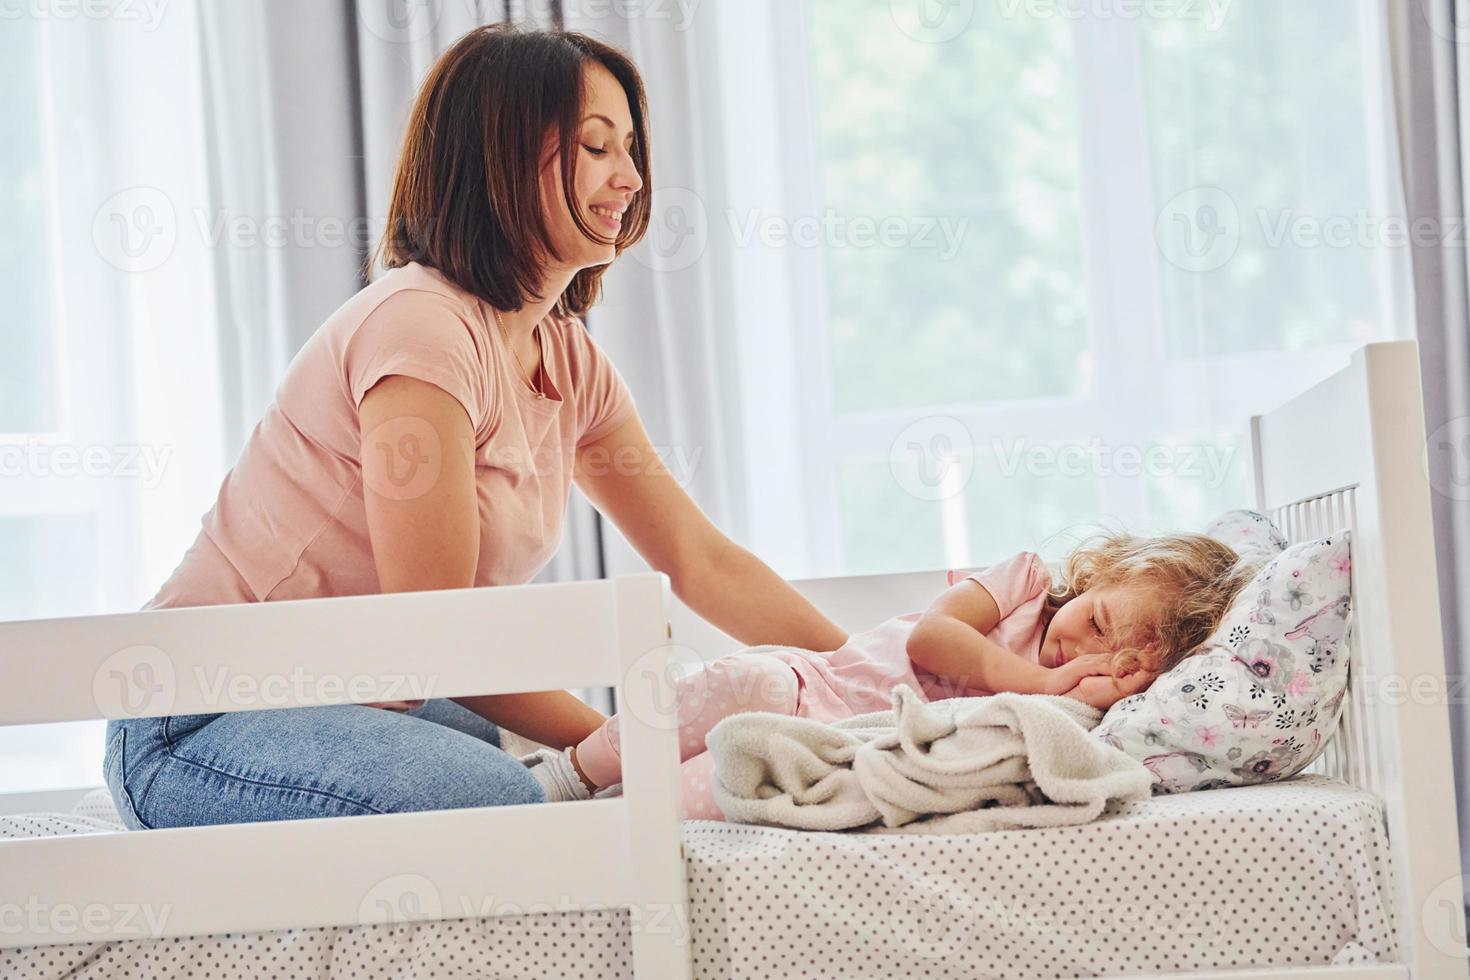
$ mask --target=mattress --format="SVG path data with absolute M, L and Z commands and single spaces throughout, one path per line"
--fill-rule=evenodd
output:
M 1379 803 L 1374 796 L 1318 774 L 1273 784 L 1174 795 L 1113 805 L 1097 820 L 1084 826 L 970 835 L 904 835 L 815 833 L 697 821 L 684 823 L 695 977 L 705 978 L 827 977 L 1068 977 L 1241 968 L 1389 962 L 1396 960 L 1387 844 Z M 0 950 L 0 975 L 10 980 L 169 978 L 220 980 L 358 978 L 632 978 L 628 912 L 597 911 L 312 929 Z M 0 818 L 0 836 L 34 836 L 116 829 L 95 797 L 73 814 Z

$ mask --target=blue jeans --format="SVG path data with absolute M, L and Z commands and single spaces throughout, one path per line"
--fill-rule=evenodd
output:
M 523 764 L 500 748 L 498 727 L 450 699 L 432 699 L 410 712 L 350 705 L 114 720 L 106 728 L 105 781 L 124 823 L 130 830 L 543 802 L 544 794 Z

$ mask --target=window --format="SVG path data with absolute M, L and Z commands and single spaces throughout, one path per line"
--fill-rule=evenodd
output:
M 740 53 L 721 75 L 730 201 L 738 300 L 751 310 L 736 331 L 747 340 L 743 371 L 763 371 L 785 354 L 801 365 L 792 402 L 800 422 L 795 452 L 802 483 L 797 522 L 768 500 L 751 503 L 749 545 L 787 575 L 855 574 L 989 562 L 1025 547 L 1060 556 L 1075 539 L 1057 532 L 1100 521 L 1145 533 L 1198 528 L 1224 508 L 1253 505 L 1247 421 L 1344 364 L 1353 347 L 1394 335 L 1408 257 L 1362 233 L 1331 245 L 1311 232 L 1393 215 L 1391 125 L 1383 118 L 1382 31 L 1372 3 L 1322 0 L 1124 5 L 1116 15 L 1074 13 L 1102 6 L 1033 0 L 949 5 L 808 0 L 720 25 L 724 46 Z M 769 407 L 745 405 L 747 466 L 755 473 L 785 472 Z M 756 78 L 767 61 L 775 82 Z
M 222 472 L 217 400 L 198 393 L 218 386 L 207 243 L 189 232 L 206 194 L 196 12 L 183 4 L 155 21 L 141 20 L 134 9 L 106 5 L 93 11 L 34 6 L 0 30 L 0 196 L 8 220 L 0 228 L 0 285 L 9 299 L 0 376 L 0 621 L 135 611 L 152 595 L 192 539 Z M 0 792 L 64 789 L 100 785 L 103 722 L 0 728 Z M 161 230 L 169 236 L 167 251 L 142 252 L 153 240 L 142 235 Z M 37 670 L 75 651 L 41 651 Z

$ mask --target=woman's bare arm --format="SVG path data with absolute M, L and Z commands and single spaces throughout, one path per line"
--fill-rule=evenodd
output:
M 609 517 L 650 566 L 669 575 L 673 591 L 698 615 L 740 641 L 750 645 L 777 643 L 818 651 L 836 650 L 848 636 L 762 561 L 734 543 L 713 525 L 671 474 L 652 445 L 640 419 L 636 415 L 601 438 L 579 449 L 576 461 L 576 484 L 600 512 Z
M 442 388 L 414 378 L 390 374 L 368 390 L 360 405 L 361 455 L 368 530 L 382 593 L 473 587 L 479 552 L 478 500 L 475 486 L 472 423 L 462 405 Z M 453 699 L 492 721 L 535 741 L 558 747 L 575 744 L 606 720 L 601 714 L 566 692 L 461 697 Z M 493 638 L 487 638 L 486 649 L 494 649 Z

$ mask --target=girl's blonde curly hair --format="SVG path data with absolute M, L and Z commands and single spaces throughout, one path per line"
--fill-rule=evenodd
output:
M 1161 602 L 1162 616 L 1151 621 L 1114 624 L 1114 630 L 1126 640 L 1139 639 L 1138 645 L 1125 641 L 1114 654 L 1114 671 L 1120 673 L 1142 668 L 1162 674 L 1199 649 L 1214 632 L 1237 594 L 1255 577 L 1264 560 L 1242 556 L 1225 543 L 1204 535 L 1190 533 L 1145 537 L 1104 529 L 1083 539 L 1063 561 L 1060 576 L 1048 593 L 1043 616 L 1047 624 L 1062 606 L 1088 589 L 1114 585 L 1146 589 Z

